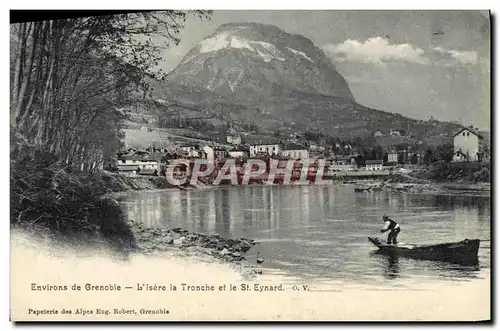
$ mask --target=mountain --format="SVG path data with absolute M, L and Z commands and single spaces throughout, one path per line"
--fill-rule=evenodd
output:
M 320 49 L 315 46 L 310 40 L 304 37 L 287 33 L 275 26 L 252 23 L 234 23 L 221 25 L 214 33 L 194 47 L 171 73 L 169 79 L 178 83 L 205 88 L 222 95 L 237 99 L 243 102 L 261 101 L 271 97 L 280 97 L 292 91 L 338 97 L 348 100 L 354 100 L 347 83 Z
M 222 25 L 211 35 L 192 48 L 175 69 L 171 71 L 165 82 L 154 82 L 152 99 L 162 101 L 163 106 L 158 106 L 154 111 L 158 116 L 175 113 L 197 118 L 208 116 L 238 129 L 250 123 L 268 131 L 286 128 L 292 131 L 319 130 L 338 137 L 365 137 L 377 131 L 403 130 L 421 136 L 451 134 L 457 125 L 419 121 L 397 114 L 369 108 L 356 103 L 347 82 L 336 70 L 335 66 L 312 41 L 302 36 L 289 34 L 275 26 L 255 23 L 232 23 Z

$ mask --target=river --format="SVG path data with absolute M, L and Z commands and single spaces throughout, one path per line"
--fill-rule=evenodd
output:
M 206 190 L 150 191 L 131 193 L 121 198 L 120 202 L 128 218 L 143 222 L 146 227 L 185 228 L 190 231 L 210 234 L 217 233 L 229 237 L 245 237 L 257 240 L 259 244 L 251 249 L 246 255 L 248 262 L 254 262 L 258 255 L 264 259 L 265 273 L 277 273 L 293 278 L 321 282 L 339 281 L 346 284 L 377 285 L 390 283 L 396 287 L 416 287 L 423 282 L 451 282 L 488 280 L 490 271 L 490 228 L 491 210 L 489 197 L 431 195 L 384 192 L 354 192 L 353 186 L 256 186 L 222 187 Z M 402 230 L 398 238 L 398 242 L 417 244 L 451 242 L 469 238 L 482 239 L 478 265 L 464 266 L 440 262 L 410 260 L 402 258 L 394 259 L 374 254 L 374 246 L 367 241 L 367 236 L 386 237 L 378 231 L 383 224 L 381 216 L 385 213 L 401 224 Z

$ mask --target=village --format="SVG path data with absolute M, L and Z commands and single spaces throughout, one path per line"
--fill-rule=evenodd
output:
M 189 176 L 192 171 L 195 160 L 201 160 L 214 165 L 214 177 L 228 159 L 234 161 L 240 171 L 249 159 L 259 159 L 264 161 L 268 173 L 272 162 L 279 168 L 285 168 L 289 160 L 298 161 L 293 169 L 293 175 L 299 176 L 302 160 L 308 160 L 310 176 L 314 176 L 318 170 L 318 165 L 322 164 L 324 178 L 332 179 L 353 178 L 381 178 L 389 176 L 393 171 L 401 168 L 412 169 L 428 166 L 434 162 L 467 162 L 471 163 L 488 162 L 490 153 L 481 149 L 480 141 L 484 138 L 474 127 L 464 127 L 453 135 L 453 150 L 447 151 L 446 159 L 440 158 L 421 151 L 414 151 L 408 146 L 395 146 L 384 150 L 379 147 L 375 150 L 362 153 L 356 146 L 336 144 L 332 145 L 309 143 L 300 143 L 296 141 L 284 141 L 277 139 L 271 139 L 255 142 L 245 143 L 240 135 L 227 135 L 225 143 L 211 142 L 204 144 L 198 142 L 180 144 L 172 148 L 152 146 L 144 149 L 130 148 L 119 153 L 113 161 L 107 164 L 106 170 L 117 172 L 129 176 L 166 176 L 169 167 L 175 167 L 175 176 Z M 177 167 L 179 159 L 192 166 Z M 380 136 L 380 132 L 374 132 L 374 137 Z M 397 134 L 391 131 L 391 135 Z

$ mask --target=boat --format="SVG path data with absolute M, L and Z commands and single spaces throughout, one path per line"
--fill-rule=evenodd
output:
M 378 253 L 424 260 L 435 260 L 456 263 L 473 263 L 477 262 L 480 243 L 480 239 L 467 239 L 457 242 L 428 245 L 402 244 L 393 245 L 384 243 L 382 240 L 372 237 L 368 237 L 368 240 L 378 248 Z

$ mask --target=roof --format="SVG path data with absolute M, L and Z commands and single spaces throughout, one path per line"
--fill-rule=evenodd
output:
M 288 144 L 284 145 L 282 149 L 285 150 L 306 150 L 308 149 L 304 146 L 299 144 L 295 144 L 291 143 L 292 144 Z
M 245 146 L 236 146 L 229 150 L 230 151 L 243 151 L 248 152 L 249 150 L 249 148 Z
M 137 165 L 117 165 L 118 171 L 137 171 L 140 167 Z M 147 170 L 145 169 L 140 169 L 141 172 Z M 154 169 L 151 171 L 154 172 Z
M 157 160 L 149 156 L 133 155 L 122 155 L 117 157 L 117 160 L 129 160 L 146 161 L 157 161 Z
M 350 160 L 356 157 L 354 156 L 337 156 L 339 157 L 334 157 L 334 160 Z
M 383 164 L 383 160 L 368 160 L 364 163 L 368 165 L 369 164 Z
M 482 139 L 483 138 L 479 133 L 479 132 L 472 128 L 468 127 L 463 127 L 465 128 L 460 129 L 458 132 L 453 135 L 453 137 L 457 136 L 458 135 L 464 131 L 466 130 L 472 133 L 477 136 L 477 137 Z
M 253 142 L 255 143 L 251 143 L 250 146 L 270 146 L 279 145 L 279 142 L 257 142 L 259 143 Z

